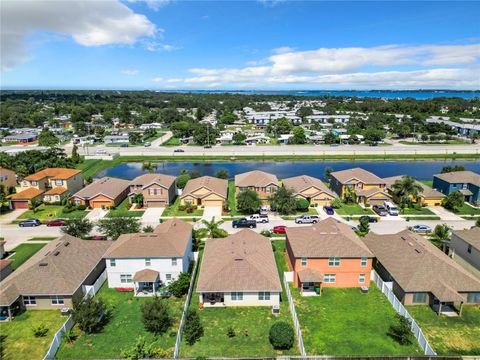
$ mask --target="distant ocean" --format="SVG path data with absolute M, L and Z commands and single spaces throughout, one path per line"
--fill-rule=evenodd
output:
M 458 97 L 466 99 L 471 99 L 475 97 L 480 98 L 480 91 L 468 91 L 430 90 L 406 91 L 394 90 L 390 91 L 380 90 L 371 90 L 357 91 L 351 90 L 347 91 L 309 90 L 281 90 L 277 91 L 261 90 L 206 90 L 187 90 L 179 92 L 205 93 L 228 93 L 247 94 L 282 95 L 307 96 L 305 97 L 322 96 L 371 97 L 378 98 L 387 98 L 391 99 L 400 98 L 430 99 L 440 97 Z

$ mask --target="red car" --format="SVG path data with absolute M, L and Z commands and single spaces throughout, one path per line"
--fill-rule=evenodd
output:
M 62 219 L 55 219 L 57 220 L 53 220 L 47 223 L 48 228 L 49 227 L 54 226 L 64 226 L 66 225 L 66 221 Z
M 286 226 L 282 225 L 278 226 L 275 226 L 272 230 L 273 233 L 278 234 L 285 234 L 286 232 Z

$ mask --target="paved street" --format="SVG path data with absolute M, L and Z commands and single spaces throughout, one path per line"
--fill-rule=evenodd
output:
M 27 227 L 21 228 L 17 225 L 10 224 L 12 225 L 1 225 L 0 230 L 0 237 L 2 237 L 6 240 L 5 249 L 6 251 L 10 251 L 18 245 L 25 242 L 29 239 L 35 237 L 49 237 L 60 236 L 61 232 L 60 227 L 48 227 L 43 225 L 36 227 Z

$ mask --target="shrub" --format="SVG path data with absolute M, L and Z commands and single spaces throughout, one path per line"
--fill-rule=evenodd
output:
M 49 330 L 46 326 L 45 324 L 40 324 L 32 329 L 32 331 L 35 337 L 45 337 Z
M 144 359 L 155 358 L 167 358 L 171 355 L 168 352 L 160 348 L 155 348 L 153 343 L 147 345 L 144 337 L 138 336 L 136 339 L 135 344 L 131 347 L 127 349 L 122 350 L 121 357 L 130 360 Z
M 86 205 L 82 204 L 79 205 L 75 208 L 78 210 L 86 210 Z
M 68 206 L 63 207 L 62 212 L 65 213 L 70 213 L 75 210 L 74 209 L 74 208 L 70 206 L 66 205 Z
M 342 201 L 338 198 L 336 198 L 331 201 L 331 207 L 335 209 L 337 209 L 341 207 L 342 205 Z
M 268 230 L 262 230 L 260 234 L 266 237 L 271 237 L 272 235 L 272 233 Z
M 88 334 L 92 333 L 96 333 L 100 331 L 108 320 L 108 312 L 105 304 L 102 299 L 98 298 L 87 297 L 79 302 L 74 303 L 72 314 L 74 320 L 77 324 L 80 329 Z
M 413 340 L 413 335 L 410 330 L 411 324 L 409 320 L 403 316 L 396 314 L 397 323 L 391 325 L 387 333 L 391 337 L 395 340 L 402 345 L 407 345 L 412 344 Z
M 270 329 L 269 335 L 269 339 L 274 349 L 285 350 L 292 348 L 294 341 L 294 330 L 290 324 L 282 321 L 277 321 L 279 322 L 274 323 Z
M 150 226 L 147 226 L 142 229 L 144 233 L 150 233 L 154 232 L 154 228 L 153 227 L 149 225 Z
M 230 326 L 227 330 L 227 336 L 230 338 L 232 338 L 236 336 L 236 334 L 234 328 Z
M 184 329 L 184 334 L 187 344 L 192 345 L 200 339 L 204 335 L 204 330 L 200 320 L 200 318 L 196 310 L 192 309 L 189 309 L 186 315 L 186 321 Z
M 186 205 L 179 205 L 178 208 L 179 211 L 185 211 L 186 207 Z
M 156 297 L 155 298 L 149 299 L 141 305 L 142 320 L 147 331 L 151 332 L 157 335 L 165 333 L 169 329 L 173 322 L 173 320 L 170 314 L 168 306 L 166 301 L 162 301 L 160 298 Z
M 71 330 L 67 330 L 64 335 L 64 339 L 69 343 L 73 343 L 77 338 L 77 336 L 73 331 L 73 329 L 69 329 Z
M 180 273 L 179 277 L 173 282 L 169 285 L 169 289 L 173 295 L 174 296 L 178 298 L 188 293 L 189 286 L 190 282 L 190 274 L 186 273 Z
M 298 199 L 297 198 L 296 203 L 297 210 L 302 211 L 307 211 L 309 207 L 309 202 L 305 199 Z

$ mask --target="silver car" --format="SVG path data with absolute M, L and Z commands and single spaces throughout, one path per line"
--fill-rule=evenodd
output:
M 416 225 L 412 227 L 411 226 L 411 230 L 415 232 L 416 233 L 430 233 L 432 232 L 432 228 L 430 226 L 426 225 L 418 224 L 420 225 Z

